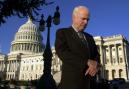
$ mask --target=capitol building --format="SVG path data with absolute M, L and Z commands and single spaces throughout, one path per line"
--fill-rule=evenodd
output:
M 39 79 L 43 73 L 44 65 L 43 57 L 43 53 L 45 48 L 45 46 L 42 41 L 44 39 L 43 38 L 40 31 L 30 18 L 28 21 L 20 27 L 15 35 L 14 39 L 11 43 L 10 51 L 7 55 L 0 53 L 0 78 L 8 80 L 12 79 L 19 80 L 32 80 Z M 98 73 L 99 78 L 103 78 L 106 79 L 111 80 L 114 78 L 123 78 L 128 81 L 129 79 L 129 43 L 123 35 L 112 35 L 114 36 L 104 37 L 98 36 L 94 37 L 98 50 L 100 54 L 100 61 L 102 66 L 99 72 Z M 53 46 L 52 51 L 53 55 L 52 60 L 53 58 L 51 70 L 52 68 L 52 73 L 56 80 L 57 81 L 60 79 L 61 69 L 62 62 L 61 62 L 56 54 L 54 47 Z
M 43 53 L 45 48 L 45 46 L 42 41 L 43 41 L 43 38 L 40 31 L 37 26 L 33 23 L 31 19 L 28 19 L 28 21 L 20 27 L 18 31 L 15 35 L 14 40 L 11 42 L 10 53 L 9 53 L 6 55 L 0 53 L 0 78 L 8 80 L 12 79 L 19 80 L 32 80 L 39 79 L 43 73 L 44 65 L 43 57 Z M 53 48 L 52 49 L 53 55 L 52 70 L 52 74 L 56 73 L 56 72 L 60 71 L 61 61 L 59 61 L 59 59 L 55 54 L 55 52 Z M 56 61 L 53 60 L 56 58 Z

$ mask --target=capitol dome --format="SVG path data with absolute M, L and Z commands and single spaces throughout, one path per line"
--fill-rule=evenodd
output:
M 43 38 L 40 32 L 37 27 L 32 21 L 30 18 L 29 18 L 27 22 L 21 26 L 20 27 L 14 38 L 14 39 L 11 44 L 10 53 L 11 54 L 15 54 L 19 53 L 26 54 L 41 53 L 43 52 L 44 48 L 44 44 L 42 42 Z

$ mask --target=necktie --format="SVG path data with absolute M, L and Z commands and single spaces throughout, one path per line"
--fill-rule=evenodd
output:
M 87 46 L 88 49 L 89 47 L 87 41 L 84 34 L 82 32 L 78 32 L 78 35 L 81 40 L 83 44 Z
M 90 57 L 90 51 L 89 47 L 88 42 L 83 32 L 78 32 L 78 35 L 84 45 L 87 47 L 89 57 L 88 55 L 89 59 Z
M 78 32 L 78 35 L 82 42 L 85 43 L 86 43 L 85 37 L 83 33 L 82 32 Z

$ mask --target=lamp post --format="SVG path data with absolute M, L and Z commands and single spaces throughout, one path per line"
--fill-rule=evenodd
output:
M 57 5 L 56 10 L 56 11 L 53 17 L 49 15 L 46 21 L 43 19 L 43 15 L 42 14 L 40 22 L 39 26 L 40 24 L 39 29 L 42 31 L 44 31 L 45 27 L 45 23 L 46 23 L 46 27 L 48 28 L 47 36 L 47 40 L 46 45 L 43 56 L 44 57 L 43 61 L 44 59 L 44 67 L 43 74 L 39 80 L 37 85 L 36 89 L 57 89 L 56 83 L 55 80 L 54 80 L 52 75 L 51 74 L 51 67 L 52 57 L 52 53 L 50 43 L 50 29 L 52 22 L 56 25 L 58 25 L 60 22 L 60 17 L 59 8 Z

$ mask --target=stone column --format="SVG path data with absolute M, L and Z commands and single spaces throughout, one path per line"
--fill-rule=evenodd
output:
M 110 45 L 108 46 L 109 52 L 109 63 L 112 64 L 112 54 L 111 56 L 112 51 L 110 47 Z
M 38 51 L 36 52 L 39 52 L 40 46 L 38 44 L 38 48 L 37 46 Z
M 102 45 L 99 46 L 100 52 L 100 63 L 101 63 L 103 67 L 101 67 L 100 72 L 101 70 L 100 75 L 100 76 L 104 78 L 105 74 L 105 67 L 106 57 L 102 56 L 104 55 L 107 56 L 104 54 L 104 50 L 102 49 Z
M 119 69 L 115 69 L 116 71 L 116 73 L 115 78 L 119 78 Z
M 20 43 L 19 46 L 20 46 L 19 51 L 23 50 L 22 49 L 22 43 Z
M 10 70 L 12 73 L 12 60 L 9 62 L 11 63 L 10 66 Z
M 27 46 L 25 42 L 24 45 L 24 49 L 25 51 L 27 47 L 25 46 Z
M 129 70 L 128 66 L 129 66 L 127 62 L 127 55 L 126 51 L 127 53 L 126 49 L 127 51 L 126 47 L 126 43 L 125 45 L 123 41 L 122 44 L 122 48 L 123 52 L 121 53 L 123 53 L 122 57 L 124 61 L 123 62 L 123 63 L 125 66 L 124 70 L 125 69 L 124 73 L 124 77 L 125 75 L 128 80 L 129 78 L 129 74 L 128 70 Z
M 116 61 L 116 64 L 120 63 L 119 62 L 118 51 L 117 44 L 115 44 L 115 52 L 116 58 L 115 56 L 116 60 L 115 58 Z
M 25 44 L 23 42 L 23 51 L 25 51 Z
M 109 70 L 109 80 L 112 80 L 112 70 Z
M 24 51 L 24 42 L 22 45 L 22 51 Z
M 27 51 L 31 51 L 31 44 L 29 42 L 29 50 Z
M 99 46 L 100 52 L 100 62 L 102 65 L 105 64 L 106 59 L 103 57 L 103 52 L 102 45 Z
M 35 51 L 37 54 L 37 43 L 35 46 Z
M 123 54 L 122 55 L 123 63 L 126 63 L 127 62 L 126 58 L 128 57 L 124 57 L 128 55 L 125 54 L 126 50 L 123 42 L 122 43 L 122 52 Z
M 7 73 L 9 70 L 9 62 L 8 60 L 7 67 Z
M 33 43 L 32 48 L 33 53 L 35 50 L 35 45 Z
M 25 50 L 27 50 L 27 44 L 25 42 Z

